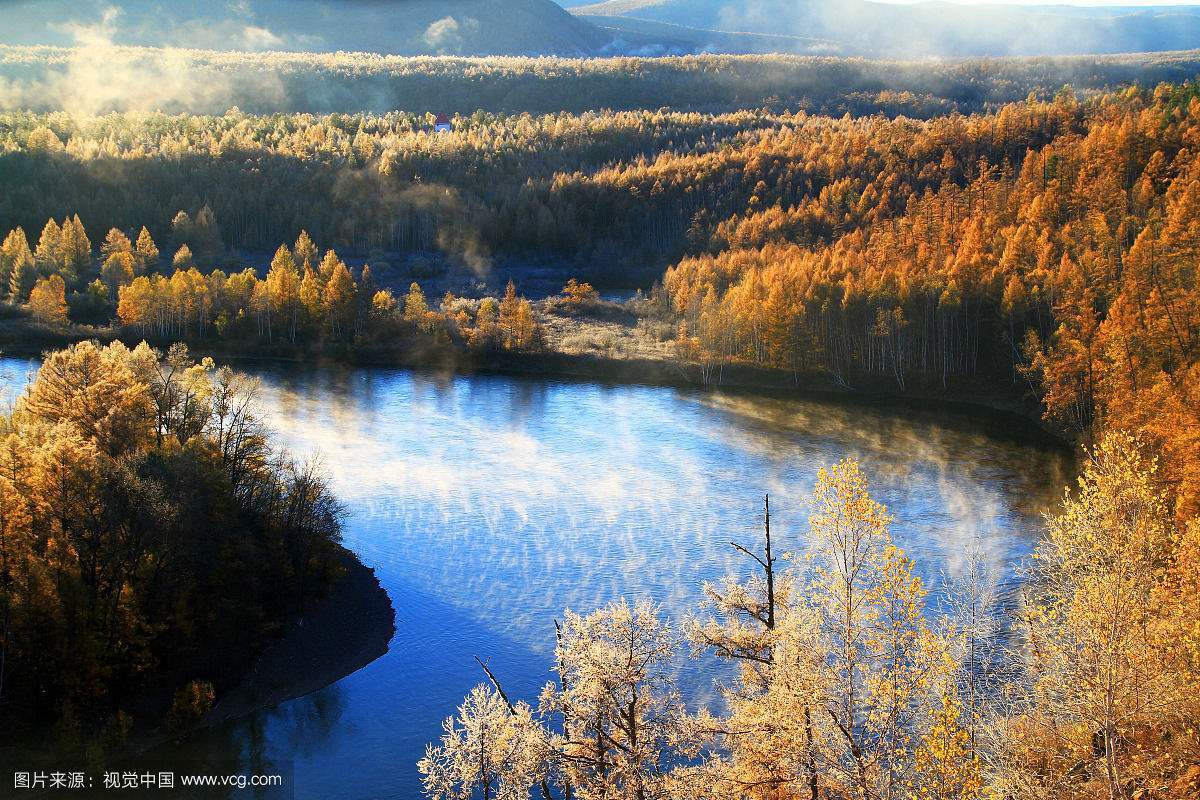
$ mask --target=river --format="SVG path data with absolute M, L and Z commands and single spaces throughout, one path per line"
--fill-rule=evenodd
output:
M 183 745 L 190 756 L 243 758 L 248 768 L 283 767 L 294 773 L 297 799 L 416 798 L 421 788 L 415 764 L 468 689 L 484 677 L 472 656 L 486 658 L 511 695 L 536 703 L 538 690 L 551 676 L 554 619 L 565 607 L 584 612 L 614 598 L 654 598 L 675 619 L 695 608 L 704 581 L 747 568 L 727 544 L 732 539 L 751 544 L 760 536 L 762 494 L 770 493 L 776 547 L 803 552 L 808 511 L 803 504 L 818 468 L 850 455 L 861 460 L 875 494 L 894 514 L 893 538 L 915 559 L 919 573 L 934 593 L 975 548 L 1009 580 L 1039 536 L 1041 515 L 1058 499 L 1073 467 L 1068 453 L 1022 431 L 1022 425 L 983 413 L 748 396 L 739 394 L 479 375 L 442 378 L 402 370 L 262 367 L 259 404 L 279 441 L 297 455 L 320 457 L 349 513 L 344 543 L 376 571 L 396 610 L 396 632 L 387 655 L 329 688 L 199 736 Z M 693 704 L 712 700 L 711 685 L 698 675 L 705 665 L 685 661 L 680 674 Z M 0 358 L 0 381 L 12 398 L 36 363 Z

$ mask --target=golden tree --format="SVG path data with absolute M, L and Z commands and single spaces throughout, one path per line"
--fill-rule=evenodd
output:
M 332 334 L 335 338 L 341 338 L 349 333 L 352 328 L 358 290 L 354 280 L 345 264 L 334 256 L 330 265 L 331 272 L 322 296 L 322 306 Z M 326 256 L 326 260 L 330 260 L 331 250 Z
M 64 279 L 59 275 L 55 274 L 47 278 L 40 279 L 30 293 L 29 299 L 26 306 L 35 319 L 42 322 L 58 325 L 66 324 L 68 320 L 68 309 L 66 300 Z
M 1127 434 L 1109 433 L 1090 451 L 1076 496 L 1065 496 L 1061 512 L 1050 519 L 1047 537 L 1035 553 L 1035 578 L 1025 613 L 1027 687 L 1021 722 L 1007 738 L 1009 763 L 1021 773 L 1002 776 L 1009 785 L 1035 783 L 1060 796 L 1128 798 L 1136 788 L 1164 779 L 1159 770 L 1175 768 L 1171 754 L 1198 753 L 1194 727 L 1196 666 L 1178 639 L 1188 628 L 1178 604 L 1164 601 L 1160 588 L 1196 569 L 1180 560 L 1188 554 L 1173 527 L 1167 497 L 1156 480 L 1157 463 L 1143 454 L 1144 442 Z
M 276 320 L 290 341 L 295 342 L 301 308 L 300 286 L 301 280 L 291 251 L 282 244 L 275 253 L 265 282 L 269 312 L 268 321 L 268 336 L 271 337 L 271 323 Z
M 412 282 L 405 297 L 403 315 L 405 320 L 418 324 L 422 323 L 429 312 L 429 307 L 423 291 L 418 283 Z
M 299 289 L 299 298 L 307 323 L 317 325 L 322 317 L 322 293 L 323 287 L 317 273 L 307 261 Z
M 741 663 L 739 682 L 724 691 L 730 713 L 717 720 L 701 717 L 699 725 L 714 732 L 720 748 L 701 765 L 680 770 L 673 776 L 682 793 L 705 798 L 857 798 L 861 800 L 906 800 L 913 795 L 964 799 L 976 797 L 980 784 L 978 759 L 960 719 L 956 664 L 949 633 L 933 633 L 924 618 L 925 592 L 910 560 L 891 542 L 887 510 L 868 495 L 866 478 L 854 461 L 846 460 L 819 472 L 810 520 L 811 555 L 800 563 L 806 573 L 775 570 L 769 528 L 762 554 L 751 554 L 763 571 L 748 583 L 729 582 L 707 589 L 718 617 L 692 626 L 692 641 L 718 655 Z
M 143 226 L 138 235 L 135 248 L 136 270 L 140 275 L 157 268 L 160 255 L 159 250 L 147 228 Z

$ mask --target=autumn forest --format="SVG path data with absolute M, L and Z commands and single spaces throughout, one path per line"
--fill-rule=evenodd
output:
M 291 96 L 322 99 L 279 111 L 245 96 L 244 108 L 70 113 L 32 104 L 0 114 L 0 347 L 45 349 L 37 371 L 0 419 L 0 725 L 98 757 L 123 751 L 142 729 L 192 730 L 272 638 L 333 590 L 344 570 L 343 527 L 349 517 L 319 459 L 304 461 L 277 443 L 258 406 L 256 381 L 222 364 L 249 357 L 297 362 L 636 380 L 701 390 L 973 404 L 1022 418 L 1077 455 L 1077 480 L 1037 524 L 1036 541 L 1005 587 L 976 553 L 934 587 L 892 533 L 909 522 L 881 502 L 868 466 L 849 452 L 811 470 L 801 529 L 783 546 L 768 497 L 754 537 L 736 535 L 737 574 L 704 582 L 702 602 L 680 615 L 635 595 L 547 621 L 541 694 L 517 696 L 481 657 L 477 683 L 430 741 L 417 769 L 427 797 L 738 800 L 1142 800 L 1197 797 L 1200 787 L 1200 259 L 1200 85 L 1178 59 L 907 66 L 887 84 L 870 63 L 776 58 L 419 60 L 247 55 L 228 70 L 286 73 Z M 373 111 L 336 108 L 359 81 L 391 92 Z M 707 704 L 679 672 L 689 657 L 709 659 Z M 60 54 L 8 49 L 8 69 L 35 71 Z M 448 132 L 434 131 L 439 91 L 453 113 Z

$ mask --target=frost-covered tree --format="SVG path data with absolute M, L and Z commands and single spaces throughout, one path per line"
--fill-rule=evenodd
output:
M 444 732 L 439 744 L 428 746 L 425 757 L 418 763 L 426 794 L 435 800 L 527 800 L 532 787 L 540 782 L 546 771 L 547 744 L 544 731 L 533 718 L 531 708 L 522 702 L 512 706 L 495 688 L 480 685 L 472 689 L 454 716 L 446 719 L 443 724 Z

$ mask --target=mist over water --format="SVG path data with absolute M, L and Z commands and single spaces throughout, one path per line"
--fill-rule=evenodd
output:
M 535 703 L 539 687 L 552 677 L 553 620 L 565 607 L 584 612 L 617 597 L 656 599 L 675 620 L 697 606 L 703 582 L 747 569 L 727 544 L 732 538 L 751 546 L 760 535 L 762 494 L 771 493 L 773 534 L 779 548 L 801 553 L 806 545 L 807 495 L 818 468 L 850 455 L 861 460 L 875 495 L 895 515 L 894 537 L 916 561 L 919 574 L 935 592 L 943 574 L 957 571 L 973 547 L 1008 578 L 1036 541 L 1042 513 L 1053 505 L 1072 472 L 1066 453 L 1014 437 L 996 438 L 983 420 L 947 412 L 890 411 L 872 406 L 689 391 L 481 376 L 440 378 L 398 370 L 263 368 L 260 407 L 280 441 L 298 456 L 319 455 L 350 512 L 344 542 L 377 572 L 395 607 L 397 631 L 387 655 L 337 685 L 184 744 L 185 751 L 197 756 L 236 752 L 251 765 L 294 760 L 298 798 L 419 797 L 418 757 L 471 686 L 484 679 L 472 656 L 487 659 L 511 695 Z M 692 703 L 711 701 L 711 663 L 684 662 L 680 672 Z M 20 389 L 31 363 L 0 359 L 0 385 Z

